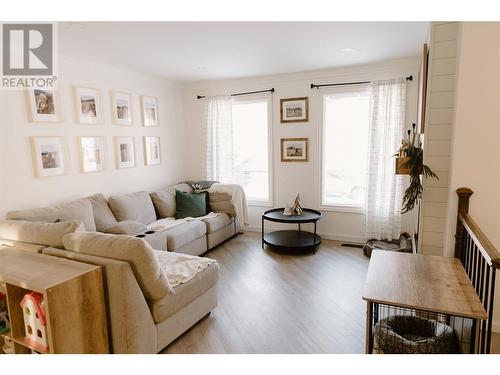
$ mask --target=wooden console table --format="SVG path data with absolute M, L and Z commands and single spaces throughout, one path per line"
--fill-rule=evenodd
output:
M 441 314 L 449 319 L 451 317 L 457 317 L 471 320 L 471 332 L 468 344 L 470 344 L 470 351 L 474 352 L 477 344 L 475 340 L 480 326 L 478 322 L 487 318 L 487 314 L 459 259 L 446 257 L 399 253 L 379 250 L 374 250 L 371 257 L 363 297 L 367 304 L 366 333 L 366 341 L 365 345 L 366 353 L 372 353 L 373 345 L 373 326 L 377 322 L 379 305 L 409 309 L 414 309 L 415 311 Z
M 25 294 L 33 291 L 43 295 L 45 312 L 47 320 L 48 353 L 109 353 L 102 272 L 101 267 L 41 254 L 35 254 L 9 248 L 0 250 L 0 283 L 5 287 L 11 327 L 11 331 L 1 335 L 14 342 L 15 353 L 26 354 L 34 350 L 41 351 L 29 345 L 25 337 L 23 313 L 20 303 Z

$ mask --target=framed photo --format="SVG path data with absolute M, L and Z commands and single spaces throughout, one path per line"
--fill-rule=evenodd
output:
M 281 140 L 281 162 L 308 162 L 308 138 L 285 138 Z
M 26 93 L 25 97 L 27 106 L 28 118 L 30 122 L 60 122 L 60 113 L 59 102 L 55 90 L 45 89 L 31 89 L 24 92 Z
M 157 165 L 161 164 L 160 138 L 158 137 L 143 136 L 144 144 L 144 158 L 146 166 Z
M 135 144 L 134 137 L 130 137 L 124 136 L 126 137 L 115 137 L 115 151 L 117 168 L 119 169 L 135 167 Z
M 104 170 L 104 137 L 89 137 L 85 136 L 83 137 L 79 137 L 78 140 L 80 152 L 80 165 L 81 173 L 85 173 L 96 172 Z
M 308 113 L 308 97 L 299 97 L 297 98 L 288 98 L 280 100 L 280 115 L 281 123 L 305 122 L 309 122 Z
M 112 111 L 113 123 L 116 125 L 132 125 L 132 111 L 131 98 L 130 94 L 122 92 L 112 92 L 111 95 Z
M 156 97 L 145 96 L 141 96 L 142 116 L 143 122 L 143 126 L 147 127 L 150 126 L 158 126 L 158 101 Z
M 76 117 L 76 121 L 81 124 L 99 124 L 101 121 L 101 114 L 100 99 L 99 90 L 91 88 L 82 87 L 78 87 L 74 86 L 74 94 Z
M 64 142 L 64 137 L 30 137 L 32 150 L 32 154 L 34 165 L 35 176 L 40 178 L 45 177 L 63 175 L 66 173 L 66 166 Z

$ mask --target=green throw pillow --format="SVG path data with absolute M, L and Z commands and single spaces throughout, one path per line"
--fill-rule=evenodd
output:
M 175 192 L 176 208 L 175 219 L 181 219 L 187 217 L 198 217 L 207 215 L 207 200 L 208 194 L 207 192 L 195 193 L 190 193 L 177 190 Z

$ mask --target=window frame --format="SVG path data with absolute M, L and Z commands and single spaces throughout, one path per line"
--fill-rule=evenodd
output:
M 369 92 L 370 84 L 366 84 L 343 86 L 324 88 L 321 93 L 320 107 L 321 119 L 321 126 L 319 126 L 320 151 L 319 172 L 319 206 L 321 211 L 329 211 L 364 214 L 366 211 L 366 195 L 365 200 L 361 205 L 336 204 L 325 204 L 323 199 L 325 187 L 324 171 L 325 163 L 325 144 L 326 140 L 324 136 L 326 123 L 325 108 L 325 97 L 329 96 L 329 95 L 341 92 L 358 92 L 362 90 Z
M 272 140 L 273 132 L 272 134 L 273 124 L 273 99 L 271 94 L 253 94 L 249 95 L 236 96 L 232 97 L 232 103 L 249 103 L 266 101 L 267 105 L 268 150 L 268 200 L 250 199 L 247 198 L 247 206 L 266 207 L 272 207 L 274 201 L 273 178 L 274 180 L 273 167 L 273 144 Z

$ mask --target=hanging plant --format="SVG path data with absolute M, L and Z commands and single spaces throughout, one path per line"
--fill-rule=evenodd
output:
M 437 175 L 426 165 L 423 164 L 423 148 L 412 146 L 407 149 L 407 157 L 409 158 L 406 162 L 402 164 L 401 168 L 408 168 L 410 171 L 410 183 L 403 196 L 402 211 L 400 212 L 405 213 L 411 211 L 421 199 L 423 191 L 422 181 L 419 175 L 422 175 L 427 178 L 428 177 L 439 179 Z
M 421 201 L 423 190 L 422 181 L 420 177 L 422 175 L 427 178 L 434 178 L 439 179 L 438 177 L 427 165 L 423 164 L 423 149 L 419 141 L 419 146 L 415 146 L 416 140 L 415 124 L 413 124 L 413 137 L 411 137 L 412 131 L 408 129 L 408 140 L 403 140 L 403 146 L 395 156 L 407 158 L 399 167 L 403 170 L 407 170 L 410 177 L 410 183 L 403 196 L 402 208 L 401 213 L 403 214 L 414 209 L 415 205 Z

